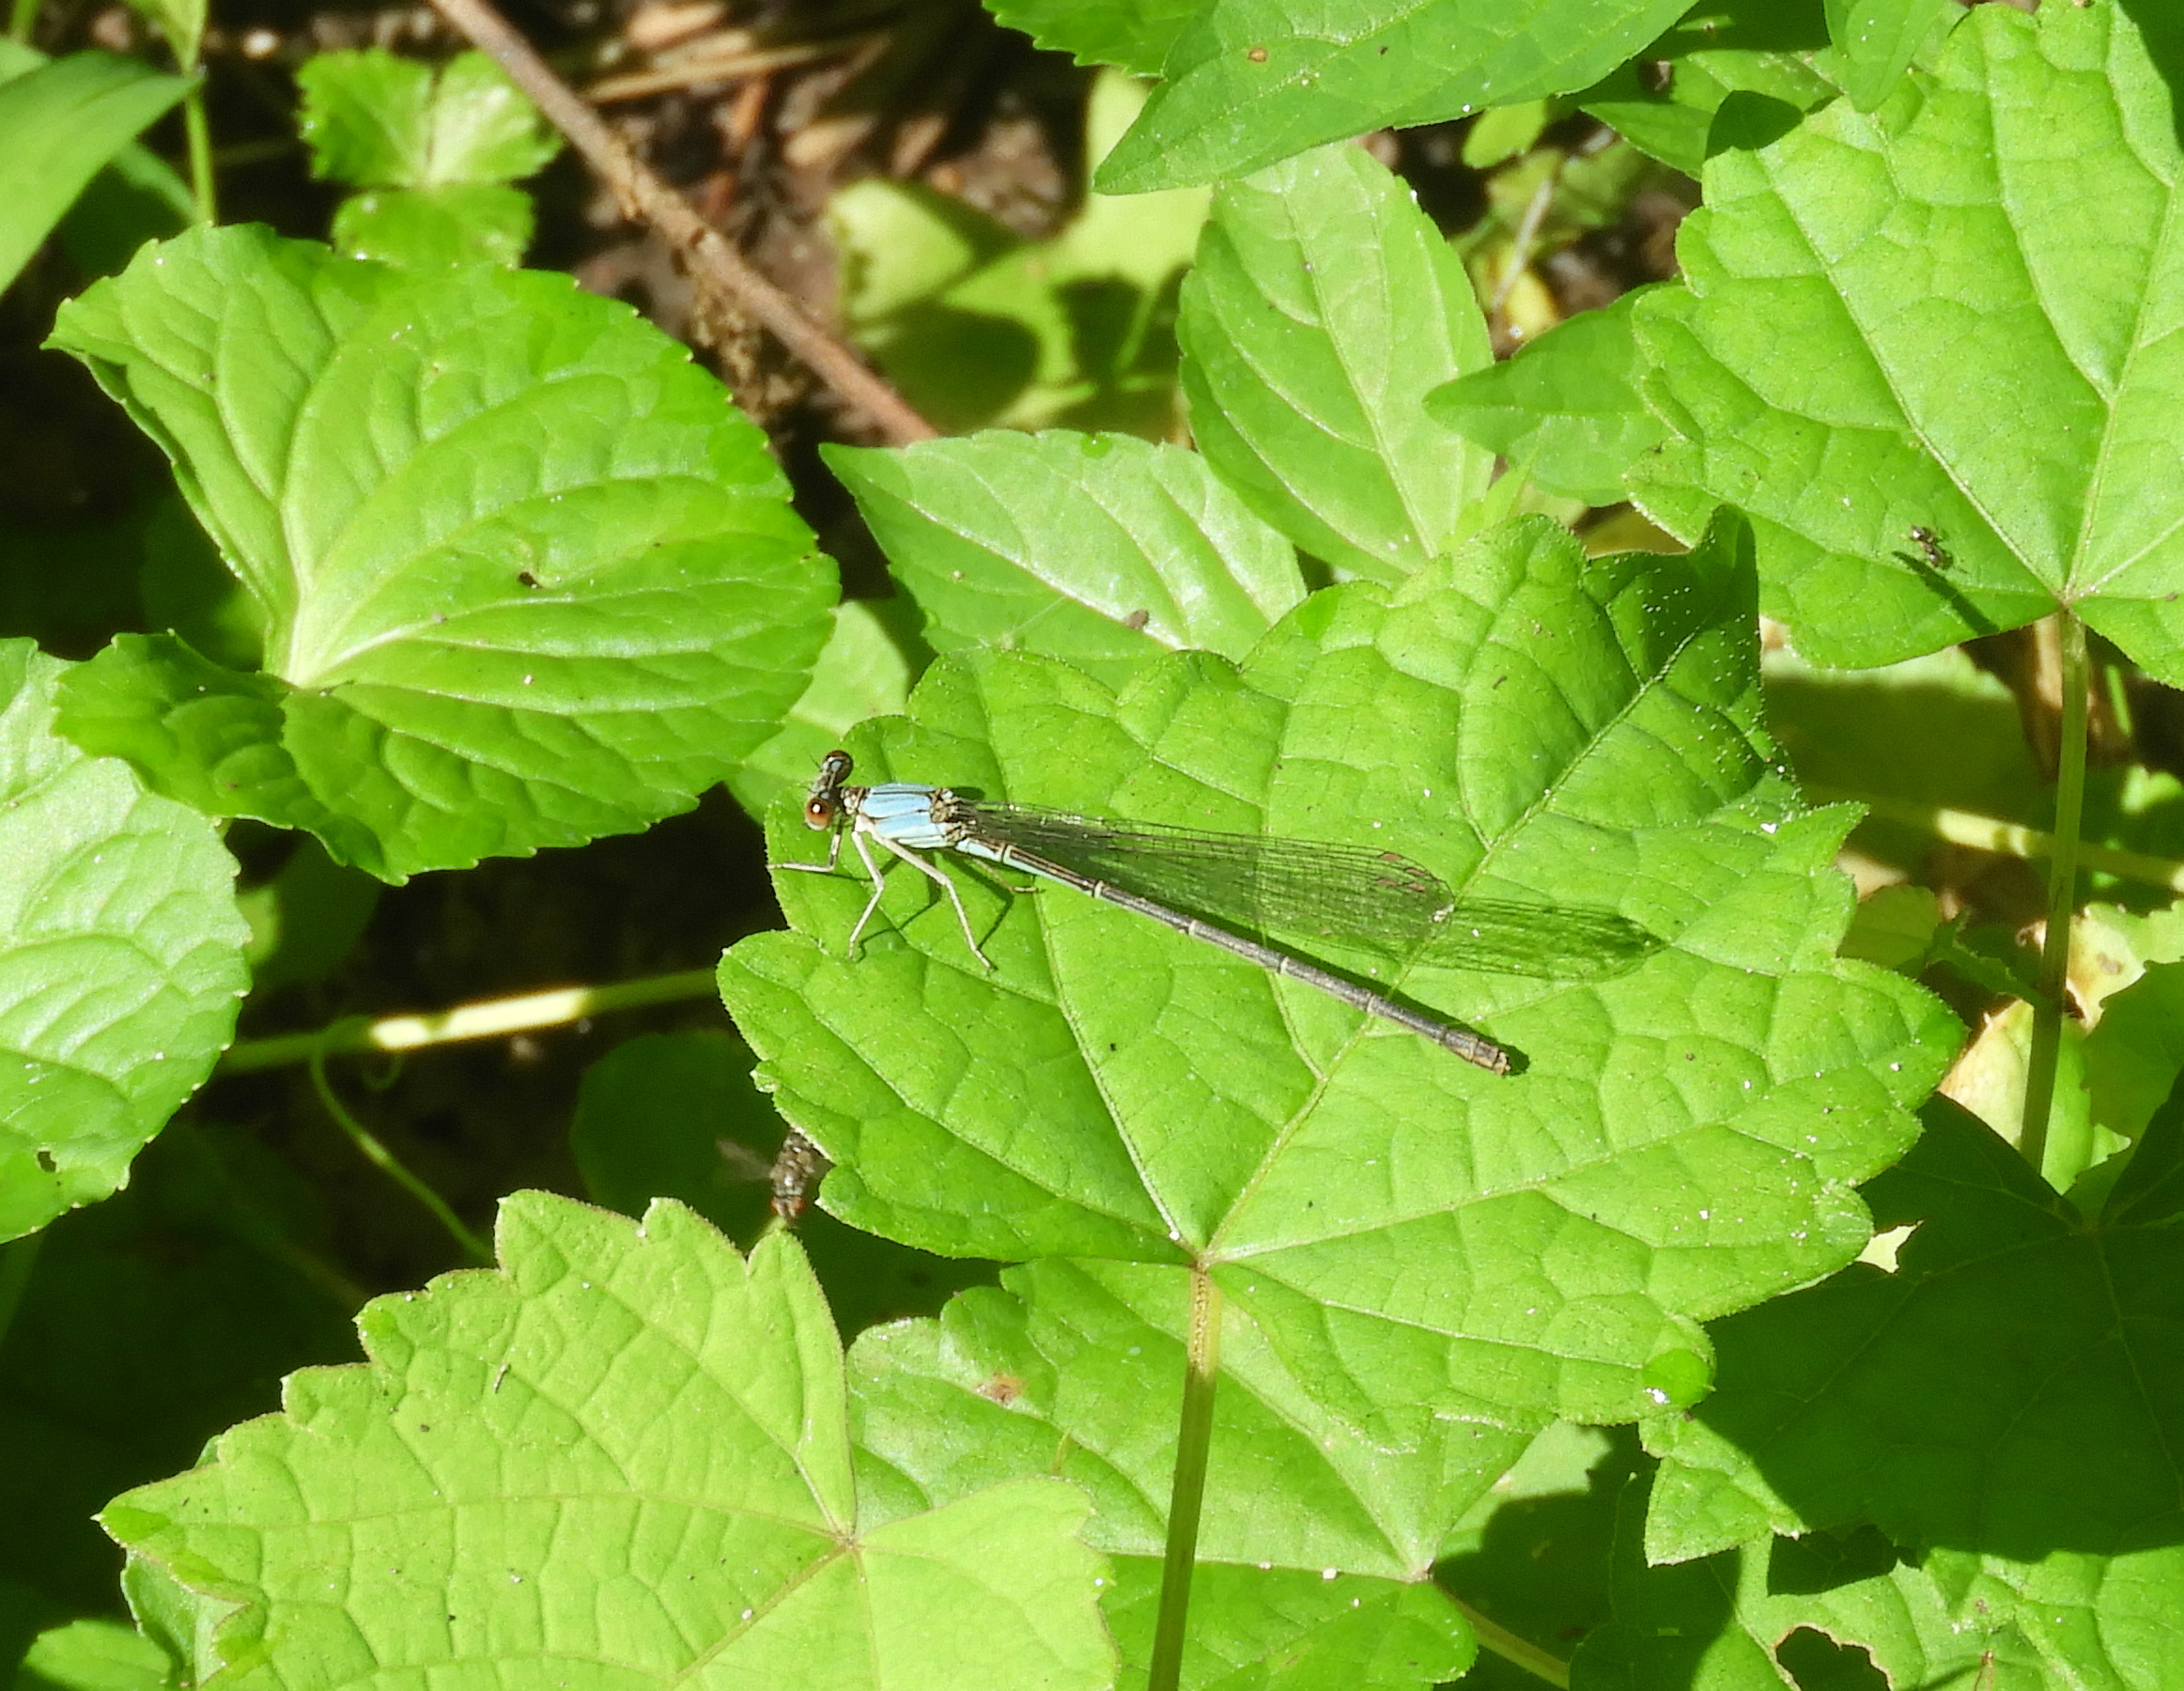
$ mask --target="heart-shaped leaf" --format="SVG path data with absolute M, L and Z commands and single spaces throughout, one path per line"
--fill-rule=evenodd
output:
M 155 249 L 63 309 L 54 334 L 166 448 L 193 505 L 248 592 L 263 629 L 266 673 L 248 675 L 215 666 L 173 636 L 128 636 L 71 677 L 62 726 L 85 748 L 129 757 L 153 785 L 217 815 L 248 815 L 317 832 L 335 858 L 388 878 L 638 829 L 684 808 L 767 737 L 801 690 L 825 635 L 834 584 L 757 432 L 680 349 L 621 307 L 544 274 L 483 271 L 412 276 L 240 226 L 194 233 Z

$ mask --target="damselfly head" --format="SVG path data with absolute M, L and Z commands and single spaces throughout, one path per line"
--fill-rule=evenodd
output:
M 806 825 L 816 831 L 832 828 L 844 808 L 844 784 L 853 767 L 853 759 L 845 751 L 836 749 L 826 755 L 809 789 L 802 815 Z

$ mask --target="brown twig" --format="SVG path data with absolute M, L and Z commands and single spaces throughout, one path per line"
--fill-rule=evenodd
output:
M 693 276 L 768 331 L 827 383 L 840 398 L 861 411 L 891 442 L 899 444 L 933 438 L 938 433 L 847 348 L 814 321 L 785 293 L 758 272 L 728 240 L 704 221 L 682 196 L 650 171 L 584 101 L 574 92 L 486 0 L 433 0 L 438 10 L 471 41 L 496 60 L 612 189 L 626 215 L 656 228 L 684 258 Z

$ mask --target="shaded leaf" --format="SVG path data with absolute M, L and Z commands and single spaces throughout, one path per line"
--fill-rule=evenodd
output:
M 1645 1536 L 1649 1557 L 1683 1559 L 1761 1535 L 1872 1522 L 1989 1626 L 2014 1624 L 2042 1655 L 2078 1678 L 2098 1667 L 2122 1684 L 2161 1684 L 2177 1669 L 2176 1631 L 2150 1596 L 2184 1576 L 2176 1482 L 2179 1392 L 2176 1353 L 2163 1337 L 2182 1319 L 2176 1225 L 2184 1116 L 2174 1098 L 2157 1117 L 2096 1223 L 2083 1220 L 2005 1144 L 1944 1101 L 1928 1106 L 1925 1136 L 1909 1158 L 1866 1188 L 1881 1226 L 1914 1225 L 1891 1274 L 1860 1264 L 1812 1289 L 1715 1325 L 1721 1386 L 1691 1417 L 1659 1417 L 1647 1426 L 1649 1443 L 1665 1454 Z
M 82 52 L 0 81 L 0 132 L 8 141 L 0 150 L 0 289 L 12 281 L 91 181 L 141 132 L 178 102 L 190 85 L 186 79 L 158 74 L 140 62 L 97 52 Z
M 1715 114 L 1734 95 L 1755 95 L 1796 112 L 1807 112 L 1835 97 L 1836 87 L 1812 66 L 1813 54 L 1827 44 L 1827 28 L 1820 0 L 1742 0 L 1696 11 L 1671 27 L 1630 62 L 1571 99 L 1643 151 L 1694 178 L 1703 169 Z
M 205 1078 L 229 1040 L 248 977 L 240 953 L 247 932 L 233 905 L 234 864 L 205 818 L 147 791 L 122 762 L 87 756 L 54 732 L 55 685 L 69 667 L 40 655 L 28 641 L 0 642 L 0 1240 L 33 1232 L 70 1208 L 104 1198 L 126 1181 L 131 1159 Z

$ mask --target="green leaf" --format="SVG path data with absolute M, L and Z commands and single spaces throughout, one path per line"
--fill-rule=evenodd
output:
M 519 265 L 532 239 L 535 214 L 529 194 L 500 185 L 457 183 L 425 189 L 380 189 L 353 194 L 337 209 L 333 227 L 333 245 L 349 256 L 415 270 L 486 261 L 512 268 Z
M 1842 955 L 1860 958 L 1884 968 L 1915 974 L 1924 965 L 1936 930 L 1942 925 L 1936 895 L 1927 887 L 1907 884 L 1882 887 L 1862 900 L 1840 950 Z
M 247 1134 L 197 1127 L 186 1118 L 173 1123 L 135 1159 L 127 1187 L 105 1201 L 58 1219 L 39 1239 L 0 1355 L 0 1589 L 13 1579 L 45 1593 L 64 1616 L 112 1611 L 120 1554 L 91 1518 L 116 1493 L 185 1467 L 224 1427 L 275 1407 L 280 1375 L 301 1366 L 353 1355 L 355 1297 L 323 1264 L 327 1232 L 318 1197 L 294 1169 Z
M 1631 62 L 1619 68 L 1572 100 L 1649 155 L 1696 178 L 1710 152 L 1710 135 L 1717 111 L 1734 95 L 1755 96 L 1801 114 L 1835 99 L 1837 90 L 1809 61 L 1828 38 L 1820 0 L 1741 0 L 1740 4 L 1709 7 L 1678 23 Z
M 2046 827 L 2052 813 L 2052 783 L 2042 776 L 2026 741 L 2016 698 L 2006 685 L 1956 647 L 1879 669 L 1849 671 L 1821 667 L 1784 645 L 1763 659 L 1770 721 L 1802 784 L 1830 797 L 1898 799 Z M 1897 844 L 1908 861 L 1921 861 L 1932 846 L 1932 835 L 1908 833 Z
M 1658 1359 L 1705 1366 L 1699 1320 L 1824 1273 L 1863 1248 L 1869 1226 L 1847 1183 L 1870 1176 L 1910 1140 L 1909 1114 L 1957 1045 L 1954 1018 L 1910 983 L 1833 957 L 1851 903 L 1830 862 L 1848 815 L 1797 811 L 1760 733 L 1748 582 L 1733 525 L 1692 556 L 1587 559 L 1569 535 L 1538 519 L 1499 532 L 1389 594 L 1363 582 L 1313 597 L 1266 636 L 1241 669 L 1201 653 L 1154 660 L 1119 695 L 1065 666 L 1018 654 L 942 659 L 912 693 L 908 715 L 850 737 L 870 777 L 918 779 L 1079 812 L 1359 844 L 1410 854 L 1460 892 L 1619 910 L 1673 943 L 1619 979 L 1555 985 L 1421 963 L 1390 976 L 1361 955 L 1327 958 L 1516 1049 L 1526 1072 L 1504 1078 L 1130 913 L 1052 889 L 1014 895 L 976 870 L 953 876 L 997 972 L 977 968 L 950 907 L 922 877 L 899 872 L 856 960 L 839 954 L 867 893 L 854 874 L 777 877 L 795 933 L 753 936 L 723 960 L 722 990 L 783 1113 L 836 1159 L 821 1201 L 854 1224 L 945 1253 L 1205 1264 L 1236 1311 L 1341 1413 L 1400 1443 L 1434 1411 L 1532 1429 L 1551 1419 L 1629 1419 Z M 775 815 L 776 860 L 813 861 L 816 843 L 783 809 Z
M 1117 435 L 1086 436 L 1056 431 L 1034 436 L 997 432 L 892 450 L 822 448 L 890 560 L 893 578 L 919 606 L 924 640 L 939 653 L 993 648 L 1044 653 L 1119 685 L 1159 652 L 1191 646 L 1241 659 L 1274 622 L 1302 600 L 1303 585 L 1290 544 L 1252 514 L 1192 452 Z
M 1629 319 L 1643 289 L 1627 292 L 1607 307 L 1577 313 L 1502 363 L 1474 370 L 1427 396 L 1427 414 L 1508 460 L 1544 490 L 1596 505 L 1617 504 L 1623 497 L 1622 473 L 1665 435 L 1664 427 L 1645 407 L 1637 385 L 1646 366 L 1633 338 Z
M 1879 1687 L 1962 1685 L 1977 1691 L 2034 1691 L 2075 1677 L 2048 1678 L 2023 1635 L 1975 1600 L 1967 1603 L 1940 1570 L 1906 1564 L 1896 1547 L 1871 1528 L 1758 1541 L 1708 1559 L 1665 1566 L 1648 1566 L 1643 1532 L 1650 1477 L 1642 1476 L 1629 1487 L 1617 1522 L 1615 1620 L 1585 1637 L 1572 1665 L 1573 1684 L 1684 1685 L 1773 1691 L 1790 1682 L 1812 1691 L 1879 1691 Z
M 33 1232 L 71 1207 L 106 1197 L 126 1180 L 131 1159 L 205 1078 L 230 1038 L 247 979 L 240 954 L 246 931 L 233 906 L 233 863 L 206 820 L 145 790 L 124 764 L 85 754 L 54 732 L 54 690 L 67 666 L 39 655 L 29 641 L 0 642 L 0 1241 Z
M 1318 146 L 1376 129 L 1442 122 L 1475 111 L 1586 87 L 1655 37 L 1687 8 L 1681 0 L 1534 0 L 1520 8 L 1477 0 L 1353 0 L 1307 6 L 1274 6 L 1267 0 L 1216 0 L 1184 31 L 1167 58 L 1164 80 L 1137 124 L 1097 175 L 1106 193 L 1137 193 L 1242 175 Z
M 2156 675 L 2177 680 L 2184 614 L 2168 596 L 2184 588 L 2184 499 L 2166 429 L 2184 389 L 2184 345 L 2165 332 L 2183 285 L 2164 258 L 2180 153 L 2168 89 L 2122 8 L 2053 6 L 2031 19 L 2007 8 L 1978 7 L 1951 36 L 1931 76 L 1919 74 L 1869 118 L 1838 102 L 1763 150 L 1724 152 L 1708 164 L 1705 208 L 1684 222 L 1678 247 L 1690 289 L 1655 289 L 1635 310 L 1638 343 L 1656 367 L 1648 396 L 1675 434 L 1633 481 L 1638 502 L 1671 534 L 1694 535 L 1718 501 L 1750 512 L 1758 539 L 1765 611 L 1790 625 L 1802 652 L 1822 665 L 1870 665 L 1915 655 L 2070 606 Z M 1914 528 L 1937 535 L 1943 561 L 1923 557 Z
M 780 795 L 805 789 L 826 752 L 838 745 L 852 725 L 873 716 L 900 712 L 913 678 L 912 648 L 922 644 L 891 625 L 907 620 L 895 601 L 848 600 L 834 608 L 832 628 L 805 692 L 789 710 L 780 727 L 730 778 L 730 787 L 748 813 L 759 817 Z M 916 660 L 920 668 L 928 656 L 921 648 Z
M 844 272 L 844 314 L 853 334 L 922 413 L 955 433 L 990 426 L 1123 430 L 1159 440 L 1176 433 L 1173 304 L 1176 277 L 1188 264 L 1209 196 L 1198 189 L 1122 200 L 1088 192 L 1077 215 L 1046 241 L 1024 241 L 996 221 L 920 185 L 865 180 L 835 194 L 828 209 Z M 1109 72 L 1093 80 L 1086 115 L 1085 154 L 1096 162 L 1147 98 L 1142 85 Z
M 1872 1522 L 1990 1626 L 2015 1625 L 2053 1666 L 2084 1683 L 2099 1663 L 2121 1683 L 2165 1683 L 2176 1662 L 2168 1606 L 2153 1597 L 2184 1578 L 2176 1498 L 2180 1424 L 2178 1358 L 2164 1336 L 2180 1320 L 2176 1216 L 2184 1188 L 2184 1110 L 2174 1097 L 2158 1115 L 2097 1222 L 2082 1219 L 2009 1149 L 1943 1099 L 1927 1108 L 1927 1133 L 1910 1157 L 1866 1188 L 1881 1226 L 1913 1226 L 1890 1273 L 1861 1264 L 1811 1290 L 1714 1325 L 1721 1386 L 1692 1416 L 1659 1416 L 1646 1431 L 1664 1460 L 1646 1532 L 1648 1557 L 1683 1559 L 1759 1535 Z
M 422 189 L 461 184 L 499 184 L 529 176 L 544 166 L 559 151 L 560 141 L 528 100 L 486 54 L 470 50 L 439 68 L 374 49 L 319 54 L 301 67 L 296 76 L 304 97 L 300 129 L 312 152 L 312 175 L 358 186 Z
M 505 1199 L 497 1235 L 502 1269 L 446 1276 L 423 1293 L 374 1301 L 360 1317 L 369 1365 L 302 1373 L 287 1382 L 283 1413 L 229 1431 L 194 1471 L 117 1499 L 101 1518 L 128 1549 L 195 1594 L 194 1683 L 337 1685 L 358 1675 L 486 1677 L 599 1687 L 688 1683 L 925 1688 L 1106 1687 L 1114 1663 L 1095 1613 L 1099 1560 L 1076 1539 L 1087 1510 L 1073 1488 L 1046 1478 L 996 1486 L 928 1513 L 870 1520 L 852 1475 L 840 1350 L 816 1286 L 793 1240 L 776 1234 L 744 1258 L 680 1204 L 657 1203 L 640 1224 L 542 1193 Z
M 1508 106 L 1495 107 L 1481 113 L 1466 131 L 1460 155 L 1464 163 L 1474 170 L 1489 171 L 1531 150 L 1554 116 L 1551 102 L 1541 99 Z
M 163 1650 L 153 1640 L 134 1629 L 111 1621 L 83 1619 L 46 1631 L 30 1646 L 14 1682 L 16 1691 L 169 1691 L 172 1667 Z
M 85 51 L 0 82 L 0 134 L 8 138 L 0 154 L 0 289 L 8 286 L 92 180 L 141 132 L 178 102 L 190 85 L 186 79 L 157 74 L 140 61 Z
M 2125 1140 L 2137 1140 L 2184 1069 L 2184 964 L 2167 961 L 2145 968 L 2136 982 L 2102 1001 L 2099 1020 L 2084 1041 L 2085 1078 L 2094 1121 L 2103 1129 Z
M 258 611 L 169 478 L 166 482 L 143 527 L 136 583 L 143 622 L 148 628 L 175 632 L 200 653 L 229 668 L 254 670 L 264 660 L 264 631 L 258 621 Z
M 1891 93 L 1919 50 L 1961 17 L 1961 8 L 1945 0 L 1825 0 L 1835 69 L 1845 92 L 1857 111 L 1870 113 Z
M 185 235 L 62 308 L 54 343 L 77 353 L 167 450 L 186 495 L 250 596 L 265 635 L 266 674 L 223 671 L 171 636 L 126 637 L 73 676 L 66 720 L 82 745 L 132 757 L 150 783 L 214 814 L 250 816 L 318 832 L 334 857 L 387 878 L 630 830 L 684 809 L 773 732 L 824 640 L 833 584 L 759 435 L 686 353 L 619 305 L 579 292 L 565 278 L 480 269 L 415 277 L 242 227 Z
M 1112 64 L 1139 76 L 1156 76 L 1172 44 L 1191 21 L 1207 8 L 1204 0 L 988 0 L 988 8 L 999 23 L 1028 34 L 1040 47 L 1072 54 L 1079 64 Z
M 1493 456 L 1457 438 L 1424 414 L 1424 395 L 1453 378 L 1493 363 L 1485 324 L 1462 266 L 1402 182 L 1358 147 L 1327 148 L 1220 190 L 1184 294 L 1179 328 L 1193 431 L 1213 470 L 1300 548 L 1345 570 L 1386 582 L 1399 580 L 1450 545 L 1466 505 L 1485 491 Z
M 1284 1357 L 1231 1309 L 1224 1326 L 1221 1386 L 1215 1402 L 1211 1468 L 1191 1601 L 1192 1684 L 1423 1687 L 1463 1672 L 1475 1648 L 1467 1625 L 1429 1579 L 1438 1548 L 1460 1515 L 1481 1497 L 1525 1447 L 1524 1435 L 1453 1420 L 1433 1421 L 1414 1448 L 1383 1450 L 1315 1405 Z M 876 1512 L 926 1511 L 1011 1479 L 1054 1473 L 1076 1483 L 1093 1504 L 1086 1539 L 1115 1559 L 1115 1582 L 1103 1604 L 1129 1671 L 1142 1672 L 1149 1652 L 1190 1317 L 1190 1288 L 1173 1271 L 1138 1264 L 1048 1262 L 1007 1271 L 1003 1288 L 962 1294 L 933 1322 L 904 1323 L 865 1333 L 851 1350 L 852 1407 L 860 1482 Z M 1224 1680 L 1259 1663 L 1293 1677 Z
M 1584 1637 L 1608 1619 L 1609 1548 L 1619 1498 L 1631 1472 L 1646 1461 L 1634 1429 L 1604 1430 L 1557 1422 L 1536 1438 L 1522 1457 L 1469 1512 L 1443 1544 L 1434 1580 L 1465 1606 L 1466 1611 L 1558 1655 L 1566 1653 L 1566 1641 Z M 1527 1691 L 1538 1682 L 1499 1654 L 1482 1655 L 1468 1691 Z

